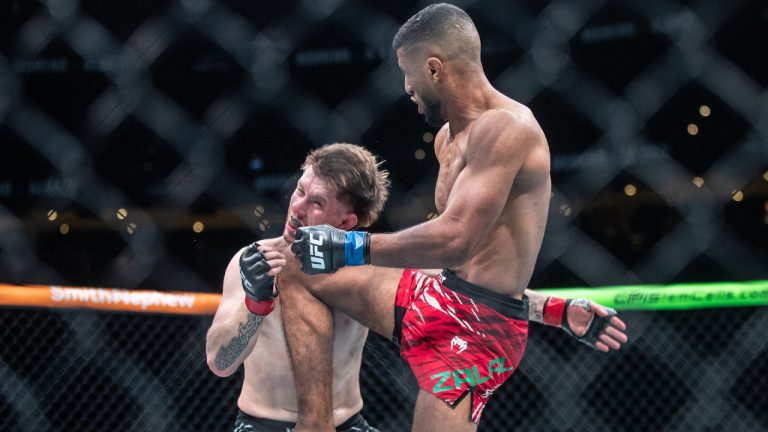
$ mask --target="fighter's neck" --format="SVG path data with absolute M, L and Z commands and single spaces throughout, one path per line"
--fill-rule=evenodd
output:
M 503 96 L 490 84 L 485 76 L 481 75 L 473 79 L 465 81 L 463 85 L 456 87 L 447 97 L 444 104 L 445 110 L 445 117 L 449 125 L 449 131 L 451 136 L 455 136 L 463 131 L 469 126 L 481 115 L 489 110 L 500 106 L 499 98 Z

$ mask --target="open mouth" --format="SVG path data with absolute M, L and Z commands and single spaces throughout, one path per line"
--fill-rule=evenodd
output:
M 303 225 L 296 219 L 292 216 L 291 216 L 289 220 L 289 223 L 290 227 L 294 229 L 294 230 L 297 229 Z

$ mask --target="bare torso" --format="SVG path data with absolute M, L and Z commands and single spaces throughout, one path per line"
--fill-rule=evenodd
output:
M 238 407 L 243 411 L 253 416 L 285 421 L 297 421 L 297 400 L 294 377 L 282 324 L 279 301 L 275 310 L 262 321 L 256 344 L 252 352 L 244 361 L 245 376 L 243 386 L 238 402 Z M 359 375 L 363 348 L 368 330 L 356 321 L 341 312 L 334 310 L 333 383 L 333 391 L 334 423 L 339 424 L 362 409 L 363 402 L 360 394 Z M 259 241 L 262 245 L 285 249 L 286 245 L 282 238 Z M 285 250 L 286 255 L 291 254 L 289 250 Z
M 537 256 L 541 246 L 548 214 L 551 191 L 549 148 L 542 132 L 539 139 L 534 139 L 525 144 L 522 165 L 507 196 L 497 197 L 506 203 L 500 215 L 490 228 L 487 234 L 463 264 L 453 268 L 461 278 L 490 290 L 520 298 L 531 277 Z M 475 121 L 451 137 L 447 123 L 436 136 L 436 152 L 440 167 L 435 192 L 435 205 L 440 214 L 447 208 L 453 186 L 467 163 L 467 147 Z M 540 128 L 528 108 L 506 97 L 499 97 L 493 109 L 507 111 L 517 119 L 512 125 L 523 124 L 540 132 Z

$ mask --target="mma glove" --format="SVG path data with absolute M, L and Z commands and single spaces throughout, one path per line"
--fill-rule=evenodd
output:
M 331 273 L 345 266 L 365 265 L 370 263 L 370 233 L 361 231 L 346 231 L 338 229 L 326 224 L 317 226 L 301 227 L 296 231 L 295 240 L 291 246 L 291 250 L 299 260 L 302 271 L 310 275 Z
M 241 282 L 246 295 L 245 300 L 245 304 L 248 311 L 254 314 L 264 316 L 269 314 L 274 309 L 274 300 L 277 294 L 274 288 L 274 277 L 267 275 L 267 273 L 271 268 L 267 262 L 263 253 L 258 249 L 259 243 L 253 243 L 245 248 L 239 260 Z
M 560 327 L 569 335 L 578 341 L 587 345 L 594 349 L 597 349 L 596 344 L 600 333 L 604 328 L 610 319 L 618 314 L 613 308 L 605 308 L 608 312 L 608 316 L 602 317 L 594 313 L 591 309 L 589 300 L 584 298 L 574 299 L 565 299 L 551 296 L 546 299 L 543 313 L 544 317 L 544 323 L 551 326 Z M 568 309 L 571 304 L 580 307 L 586 311 L 593 313 L 593 315 L 585 333 L 580 336 L 574 334 L 568 322 Z

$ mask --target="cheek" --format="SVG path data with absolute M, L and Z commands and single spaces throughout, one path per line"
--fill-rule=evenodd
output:
M 408 80 L 408 85 L 410 89 L 415 90 L 418 88 L 418 80 L 413 79 L 413 77 L 410 77 Z
M 305 210 L 306 204 L 306 200 L 302 199 L 303 198 L 296 196 L 295 194 L 291 196 L 289 203 L 289 209 L 291 209 L 295 211 L 304 210 Z
M 320 224 L 328 224 L 336 227 L 340 224 L 342 219 L 337 211 L 331 211 L 327 210 L 317 210 L 312 212 L 315 223 Z
M 313 224 L 322 224 L 327 223 L 331 224 L 333 222 L 329 216 L 324 210 L 317 208 L 313 206 L 308 210 L 308 215 L 309 221 Z

